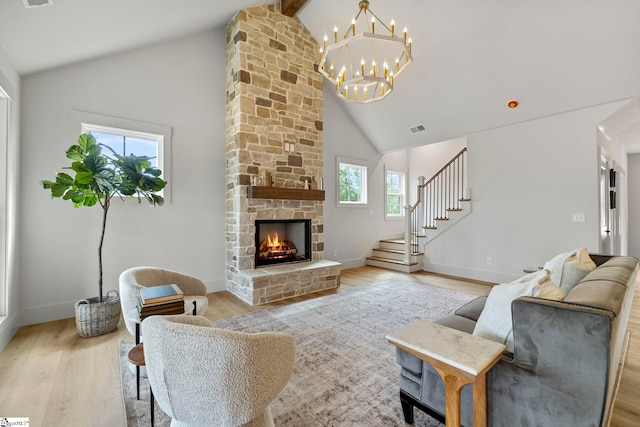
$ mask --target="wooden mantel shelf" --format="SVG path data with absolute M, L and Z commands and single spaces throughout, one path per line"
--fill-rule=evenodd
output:
M 325 191 L 321 190 L 310 190 L 294 188 L 276 187 L 253 186 L 249 186 L 247 190 L 247 198 L 268 199 L 299 200 L 318 201 L 325 201 Z

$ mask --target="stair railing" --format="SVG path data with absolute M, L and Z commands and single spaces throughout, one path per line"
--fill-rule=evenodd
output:
M 464 190 L 467 186 L 466 160 L 467 154 L 466 146 L 457 154 L 431 178 L 427 181 L 423 176 L 418 177 L 417 199 L 414 204 L 405 206 L 405 261 L 409 262 L 411 255 L 419 254 L 419 238 L 424 236 L 424 229 L 437 229 L 437 221 L 443 221 L 448 219 L 448 212 L 461 210 L 461 202 L 469 199 Z

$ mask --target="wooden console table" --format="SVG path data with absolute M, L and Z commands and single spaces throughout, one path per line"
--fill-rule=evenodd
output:
M 487 423 L 486 404 L 486 373 L 501 357 L 505 349 L 505 345 L 434 323 L 424 320 L 420 320 L 395 331 L 386 336 L 387 341 L 426 362 L 433 366 L 442 378 L 444 382 L 446 391 L 446 427 L 460 427 L 460 392 L 463 386 L 473 383 L 474 427 L 485 427 Z

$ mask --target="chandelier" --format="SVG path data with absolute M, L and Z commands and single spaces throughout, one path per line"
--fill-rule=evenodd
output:
M 395 79 L 412 61 L 412 40 L 407 38 L 406 26 L 400 36 L 396 33 L 395 21 L 391 20 L 389 27 L 374 14 L 369 7 L 369 1 L 363 0 L 359 2 L 360 10 L 349 26 L 342 39 L 339 38 L 337 25 L 333 30 L 333 43 L 329 44 L 329 37 L 325 34 L 323 43 L 320 49 L 319 71 L 336 87 L 337 95 L 347 102 L 367 103 L 383 99 L 393 91 Z

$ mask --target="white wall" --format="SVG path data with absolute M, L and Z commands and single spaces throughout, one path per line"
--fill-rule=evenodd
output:
M 425 270 L 496 282 L 508 281 L 523 275 L 522 267 L 542 264 L 555 255 L 579 247 L 585 247 L 596 253 L 599 247 L 598 200 L 598 159 L 597 124 L 620 107 L 620 102 L 585 109 L 468 135 L 469 176 L 471 192 L 471 213 L 447 232 L 446 238 L 436 239 L 425 247 Z M 572 213 L 586 213 L 586 223 L 572 223 Z M 488 265 L 487 258 L 492 258 L 492 264 Z
M 399 236 L 403 234 L 404 222 L 397 220 L 385 220 L 384 210 L 385 184 L 384 168 L 386 164 L 387 169 L 408 173 L 407 151 L 402 151 L 383 155 L 378 152 L 345 112 L 330 89 L 325 86 L 323 94 L 323 126 L 325 198 L 324 219 L 325 258 L 343 263 L 343 268 L 350 268 L 365 265 L 365 260 L 379 239 Z M 336 200 L 336 183 L 337 179 L 336 160 L 337 156 L 365 160 L 368 164 L 368 207 L 338 207 Z
M 458 139 L 431 144 L 413 148 L 408 150 L 409 164 L 409 174 L 410 202 L 413 203 L 416 199 L 418 180 L 418 176 L 424 176 L 427 180 L 434 176 L 437 172 L 465 147 L 467 146 L 467 142 L 466 138 L 460 138 Z
M 19 170 L 19 136 L 21 88 L 20 78 L 2 49 L 0 47 L 0 84 L 12 99 L 9 104 L 10 112 L 10 120 L 7 151 L 7 181 L 6 196 L 7 214 L 5 220 L 5 232 L 6 244 L 2 253 L 6 253 L 5 266 L 7 272 L 3 272 L 7 287 L 6 316 L 4 317 L 0 314 L 0 351 L 4 348 L 20 326 L 20 282 L 19 259 L 16 255 L 18 251 L 19 241 L 16 235 L 18 230 L 18 182 L 17 178 Z
M 119 273 L 132 266 L 155 265 L 184 272 L 203 279 L 210 291 L 225 289 L 224 269 L 225 161 L 225 28 L 28 76 L 23 79 L 21 202 L 21 263 L 23 323 L 28 324 L 73 316 L 73 303 L 80 299 L 97 296 L 98 267 L 97 252 L 102 212 L 99 207 L 74 209 L 69 202 L 51 198 L 38 181 L 54 178 L 56 172 L 68 164 L 64 151 L 78 138 L 70 132 L 71 110 L 77 110 L 169 126 L 173 129 L 171 175 L 165 178 L 171 183 L 171 203 L 157 208 L 114 200 L 109 215 L 104 250 L 104 290 L 117 289 Z
M 630 219 L 628 223 L 628 255 L 640 258 L 640 223 L 637 218 L 640 218 L 640 192 L 637 190 L 640 189 L 640 154 L 631 154 L 628 156 L 627 171 L 627 178 L 628 188 L 632 190 L 628 194 L 628 218 Z

